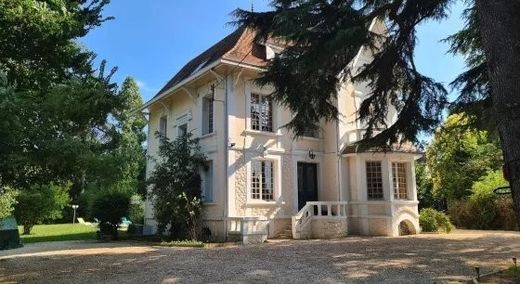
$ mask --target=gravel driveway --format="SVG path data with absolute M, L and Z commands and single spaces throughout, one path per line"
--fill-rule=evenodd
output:
M 457 230 L 449 234 L 429 234 L 396 238 L 382 237 L 351 237 L 335 240 L 277 240 L 264 244 L 244 246 L 229 246 L 205 249 L 155 247 L 136 243 L 63 242 L 30 244 L 20 249 L 0 252 L 0 282 L 49 283 L 94 283 L 98 282 L 119 283 L 175 283 L 225 282 L 229 283 L 246 282 L 308 283 L 313 282 L 335 283 L 340 282 L 388 282 L 401 283 L 405 282 L 422 283 L 463 281 L 474 275 L 474 266 L 480 266 L 484 274 L 510 265 L 512 256 L 520 257 L 520 233 L 495 231 L 467 231 Z

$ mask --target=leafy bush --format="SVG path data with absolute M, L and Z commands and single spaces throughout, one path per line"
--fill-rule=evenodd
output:
M 128 216 L 130 221 L 134 224 L 143 224 L 144 222 L 144 201 L 143 201 L 141 196 L 136 194 L 131 197 Z
M 182 136 L 173 141 L 170 141 L 164 137 L 160 137 L 162 142 L 159 150 L 160 159 L 150 177 L 149 182 L 152 186 L 150 196 L 154 203 L 154 211 L 155 217 L 158 222 L 158 229 L 159 233 L 163 233 L 168 230 L 171 238 L 180 240 L 189 239 L 193 240 L 198 239 L 200 232 L 200 220 L 202 212 L 200 168 L 205 166 L 205 157 L 202 153 L 197 139 L 191 139 L 191 132 L 186 135 Z
M 0 220 L 1 220 L 7 217 L 11 216 L 12 213 L 14 209 L 14 207 L 16 203 L 16 196 L 17 192 L 16 191 L 9 188 L 0 188 Z
M 515 215 L 512 200 L 509 195 L 497 195 L 492 191 L 498 187 L 507 186 L 507 182 L 504 180 L 500 171 L 494 171 L 489 173 L 473 184 L 472 189 L 472 194 L 467 198 L 459 200 L 451 200 L 449 206 L 449 214 L 457 226 L 473 229 L 516 229 Z
M 442 229 L 449 234 L 454 227 L 449 218 L 445 213 L 436 210 L 432 208 L 425 208 L 420 211 L 420 215 L 419 220 L 422 231 L 427 232 L 436 232 Z
M 115 240 L 118 236 L 117 230 L 122 217 L 125 217 L 128 213 L 130 199 L 128 195 L 124 193 L 118 192 L 107 192 L 96 197 L 92 205 L 92 213 L 95 218 L 99 219 L 100 223 L 99 227 L 101 234 L 108 234 L 112 235 Z
M 63 208 L 70 202 L 69 193 L 71 185 L 70 183 L 62 184 L 51 184 L 53 183 L 45 185 L 34 185 L 26 189 L 20 190 L 15 208 L 15 216 L 18 222 L 23 225 L 24 235 L 30 234 L 31 229 L 35 224 L 39 224 L 43 222 L 56 219 L 61 218 Z

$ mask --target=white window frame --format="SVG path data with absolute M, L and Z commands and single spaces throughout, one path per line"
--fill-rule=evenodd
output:
M 265 204 L 275 204 L 279 199 L 281 195 L 281 178 L 282 178 L 280 165 L 281 161 L 281 157 L 272 155 L 266 155 L 263 157 L 256 157 L 250 160 L 246 165 L 247 176 L 246 181 L 246 194 L 247 192 L 246 204 L 252 205 Z M 273 177 L 273 200 L 268 201 L 260 199 L 252 199 L 252 166 L 253 161 L 271 161 L 273 164 L 273 169 L 272 173 Z
M 383 168 L 383 164 L 384 164 L 382 160 L 367 160 L 364 162 L 365 172 L 365 179 L 366 197 L 368 201 L 377 201 L 384 200 L 385 198 L 385 193 L 384 176 L 385 176 Z M 380 167 L 380 174 L 381 182 L 380 180 L 381 186 L 381 194 L 382 196 L 377 198 L 369 196 L 369 184 L 368 177 L 368 164 L 370 163 L 379 163 Z
M 253 83 L 250 81 L 246 81 L 245 91 L 246 123 L 246 131 L 250 133 L 255 133 L 269 135 L 281 135 L 280 131 L 278 128 L 279 123 L 278 122 L 278 108 L 276 103 L 273 99 L 272 104 L 272 131 L 252 130 L 251 109 L 251 102 L 252 94 L 257 94 L 263 96 L 270 96 L 271 92 L 268 91 L 263 88 L 253 88 Z
M 212 95 L 207 95 L 202 97 L 201 102 L 201 135 L 203 136 L 210 135 L 215 133 L 215 108 L 214 104 L 213 95 L 211 94 Z M 206 103 L 211 105 L 212 107 L 211 116 L 208 113 L 206 116 Z M 211 124 L 212 124 L 211 131 L 209 131 L 209 121 L 211 117 Z
M 393 192 L 392 190 L 393 198 L 396 200 L 409 200 L 411 195 L 410 194 L 409 186 L 410 188 L 409 180 L 409 172 L 410 166 L 408 162 L 400 161 L 391 161 L 391 170 L 392 186 Z M 395 182 L 394 179 L 399 177 L 394 175 L 394 164 L 398 165 L 402 165 L 404 169 L 404 176 L 401 178 L 404 178 L 405 186 L 405 198 L 401 197 L 400 191 L 398 190 L 402 189 L 398 186 L 400 185 L 399 181 Z
M 250 114 L 251 130 L 255 131 L 264 132 L 275 133 L 274 120 L 274 109 L 273 107 L 274 103 L 271 95 L 267 95 L 255 92 L 250 94 L 250 108 L 249 110 Z M 252 109 L 255 104 L 252 103 L 253 97 L 257 97 L 258 101 L 255 105 L 258 105 L 259 110 L 258 115 L 258 126 L 257 124 L 258 129 L 253 129 L 253 113 Z M 263 109 L 264 101 L 268 102 L 268 108 Z M 264 109 L 266 112 L 266 114 L 263 113 Z
M 180 135 L 180 128 L 182 125 L 186 125 L 186 132 L 188 133 L 190 130 L 191 113 L 190 112 L 186 112 L 176 118 L 176 128 L 177 132 L 176 137 L 179 137 Z
M 168 133 L 168 116 L 166 115 L 162 115 L 159 117 L 158 130 L 158 131 L 162 136 L 167 137 Z M 164 120 L 164 129 L 162 124 Z M 163 130 L 164 130 L 164 134 L 163 131 Z

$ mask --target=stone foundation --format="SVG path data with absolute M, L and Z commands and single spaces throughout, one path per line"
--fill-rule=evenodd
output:
M 348 231 L 347 224 L 347 220 L 344 218 L 332 219 L 326 218 L 328 219 L 323 219 L 313 218 L 311 222 L 312 233 L 311 234 L 312 238 L 321 239 L 328 239 L 345 237 Z

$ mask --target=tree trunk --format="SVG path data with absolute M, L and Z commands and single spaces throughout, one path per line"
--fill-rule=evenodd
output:
M 520 0 L 476 0 L 481 30 L 482 42 L 488 64 L 488 71 L 492 92 L 493 110 L 497 120 L 497 125 L 500 136 L 506 169 L 509 174 L 514 207 L 516 213 L 518 226 L 520 226 Z
M 31 230 L 33 226 L 32 224 L 23 224 L 23 235 L 30 235 Z

